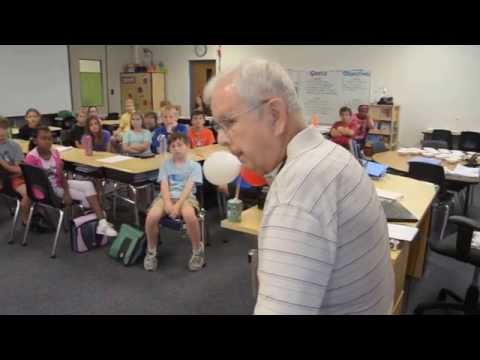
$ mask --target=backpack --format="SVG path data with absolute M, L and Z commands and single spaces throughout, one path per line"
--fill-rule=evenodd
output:
M 70 233 L 71 247 L 74 252 L 79 253 L 84 253 L 96 248 L 102 247 L 108 245 L 108 237 L 105 235 L 100 235 L 96 233 L 98 222 L 95 212 L 87 215 L 81 216 L 76 218 L 71 221 Z
M 122 261 L 126 267 L 137 263 L 145 256 L 146 244 L 146 238 L 143 232 L 127 224 L 122 224 L 118 235 L 113 242 L 109 250 L 109 255 L 114 258 Z

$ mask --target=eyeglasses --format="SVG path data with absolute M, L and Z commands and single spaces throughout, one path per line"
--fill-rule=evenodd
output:
M 238 117 L 242 116 L 255 110 L 266 104 L 271 100 L 267 99 L 262 101 L 259 104 L 248 110 L 234 115 L 230 117 L 220 121 L 213 121 L 212 126 L 214 130 L 218 132 L 221 130 L 225 132 L 228 132 L 238 121 Z

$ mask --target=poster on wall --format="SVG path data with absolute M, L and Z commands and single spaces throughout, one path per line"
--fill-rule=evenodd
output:
M 338 110 L 343 106 L 348 106 L 355 112 L 359 104 L 369 104 L 370 94 L 370 87 L 371 75 L 369 70 L 338 70 L 328 71 L 306 70 L 297 70 L 289 69 L 288 71 L 295 85 L 297 93 L 302 104 L 306 120 L 308 123 L 314 113 L 320 118 L 321 124 L 331 124 L 339 119 Z

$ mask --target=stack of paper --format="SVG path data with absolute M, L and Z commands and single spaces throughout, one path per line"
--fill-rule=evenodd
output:
M 395 192 L 379 189 L 377 188 L 376 190 L 378 197 L 386 199 L 394 200 L 398 200 L 397 201 L 403 198 L 404 196 L 403 194 Z
M 442 161 L 438 159 L 423 157 L 419 156 L 409 160 L 408 162 L 419 162 L 431 164 L 436 165 L 440 165 Z
M 127 160 L 134 159 L 131 157 L 121 155 L 117 155 L 115 156 L 109 157 L 97 160 L 97 161 L 110 164 Z
M 411 242 L 415 237 L 418 231 L 418 229 L 419 228 L 402 225 L 388 223 L 388 228 L 389 238 L 398 240 L 407 241 Z
M 453 171 L 446 169 L 446 173 L 453 175 L 457 175 L 459 176 L 476 178 L 480 177 L 480 168 L 476 168 L 468 167 L 460 164 L 459 163 Z

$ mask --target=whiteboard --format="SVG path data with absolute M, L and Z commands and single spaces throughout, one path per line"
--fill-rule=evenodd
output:
M 24 115 L 26 110 L 31 107 L 37 108 L 42 114 L 55 113 L 61 110 L 71 110 L 71 96 L 67 45 L 0 45 L 0 115 L 7 116 L 13 116 Z
M 289 74 L 296 87 L 297 94 L 302 105 L 306 121 L 309 122 L 313 114 L 316 114 L 320 119 L 321 124 L 331 124 L 339 119 L 338 111 L 343 106 L 349 106 L 354 112 L 360 104 L 368 104 L 370 98 L 371 74 L 369 70 L 356 69 L 352 70 L 334 70 L 330 71 L 314 70 L 302 70 L 288 69 Z

